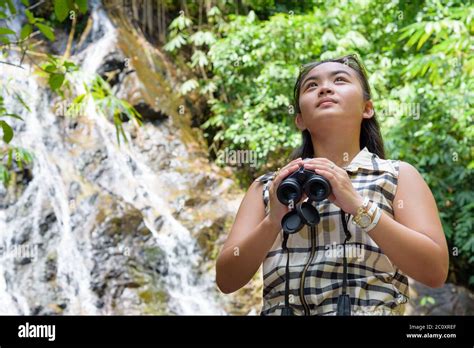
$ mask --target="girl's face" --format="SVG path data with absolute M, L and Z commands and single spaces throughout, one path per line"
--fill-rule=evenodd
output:
M 362 86 L 354 70 L 344 64 L 333 62 L 327 62 L 319 65 L 312 69 L 304 78 L 300 87 L 299 104 L 301 112 L 296 118 L 296 124 L 300 130 L 316 128 L 320 129 L 324 129 L 326 125 L 335 126 L 360 126 L 362 118 L 369 118 L 373 116 L 373 110 L 372 101 L 364 101 Z M 332 102 L 322 103 L 323 99 L 332 99 Z

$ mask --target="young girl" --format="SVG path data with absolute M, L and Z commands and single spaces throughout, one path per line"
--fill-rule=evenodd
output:
M 262 315 L 402 315 L 408 298 L 408 276 L 430 287 L 439 287 L 444 284 L 448 272 L 449 256 L 446 241 L 433 195 L 418 171 L 410 164 L 397 160 L 385 159 L 384 147 L 372 101 L 370 89 L 365 71 L 354 54 L 340 58 L 311 63 L 304 66 L 296 82 L 294 92 L 296 115 L 295 124 L 302 131 L 303 145 L 295 151 L 287 164 L 278 172 L 264 174 L 252 183 L 240 206 L 234 224 L 217 260 L 216 271 L 217 285 L 223 293 L 231 293 L 243 287 L 254 275 L 262 263 L 264 284 Z M 315 227 L 306 227 L 291 235 L 282 232 L 281 221 L 290 208 L 280 203 L 275 193 L 281 181 L 302 166 L 329 180 L 332 191 L 328 198 L 319 202 L 312 202 L 319 212 L 321 220 Z

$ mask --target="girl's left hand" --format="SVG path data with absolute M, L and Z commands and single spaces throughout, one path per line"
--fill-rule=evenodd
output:
M 315 171 L 315 173 L 325 177 L 331 184 L 332 191 L 328 198 L 330 202 L 340 207 L 343 211 L 352 215 L 356 214 L 359 207 L 362 206 L 363 199 L 354 187 L 346 171 L 336 165 L 331 161 L 325 158 L 312 158 L 304 161 L 304 167 L 309 170 Z

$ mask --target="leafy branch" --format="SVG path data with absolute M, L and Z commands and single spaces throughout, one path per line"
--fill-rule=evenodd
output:
M 106 115 L 111 115 L 116 129 L 116 135 L 118 144 L 120 145 L 120 139 L 123 138 L 126 143 L 128 142 L 123 126 L 124 120 L 131 120 L 136 127 L 142 126 L 143 122 L 142 117 L 138 111 L 128 102 L 119 98 L 114 95 L 110 86 L 102 77 L 96 76 L 90 86 L 85 85 L 86 92 L 76 97 L 73 102 L 73 107 L 86 103 L 90 100 L 92 100 L 99 111 Z

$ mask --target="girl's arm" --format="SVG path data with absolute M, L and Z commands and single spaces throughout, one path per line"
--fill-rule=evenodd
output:
M 281 219 L 290 209 L 278 201 L 275 192 L 281 181 L 287 176 L 298 169 L 302 163 L 302 159 L 298 158 L 290 162 L 278 172 L 269 187 L 269 203 L 270 209 L 269 214 L 265 217 L 265 208 L 262 196 L 262 183 L 255 181 L 251 185 L 240 206 L 229 235 L 221 251 L 216 264 L 216 281 L 220 290 L 225 293 L 231 293 L 246 285 L 258 270 L 274 243 L 281 229 Z
M 394 219 L 383 213 L 377 225 L 368 234 L 396 266 L 412 278 L 430 287 L 441 287 L 446 280 L 449 266 L 449 254 L 446 240 L 434 198 L 428 186 L 417 170 L 409 164 L 401 161 L 397 190 L 393 203 Z
M 216 281 L 219 288 L 222 292 L 227 294 L 238 290 L 249 282 L 258 270 L 272 246 L 281 228 L 281 227 L 272 223 L 268 215 L 265 218 L 265 210 L 262 198 L 262 183 L 254 181 L 244 198 L 239 208 L 236 218 L 229 235 L 218 257 L 216 265 Z
M 449 262 L 449 254 L 445 237 L 434 198 L 428 186 L 415 168 L 407 163 L 400 161 L 400 165 L 397 191 L 393 200 L 394 219 L 382 212 L 382 215 L 378 223 L 368 234 L 377 244 L 393 263 L 405 273 L 416 280 L 431 287 L 441 287 L 447 278 Z M 331 168 L 332 162 L 325 158 L 315 158 L 304 165 L 308 169 L 314 169 L 317 173 L 326 177 L 331 182 L 332 192 L 328 199 L 349 214 L 354 215 L 362 204 L 363 199 L 353 186 L 351 181 L 345 170 L 336 166 Z

